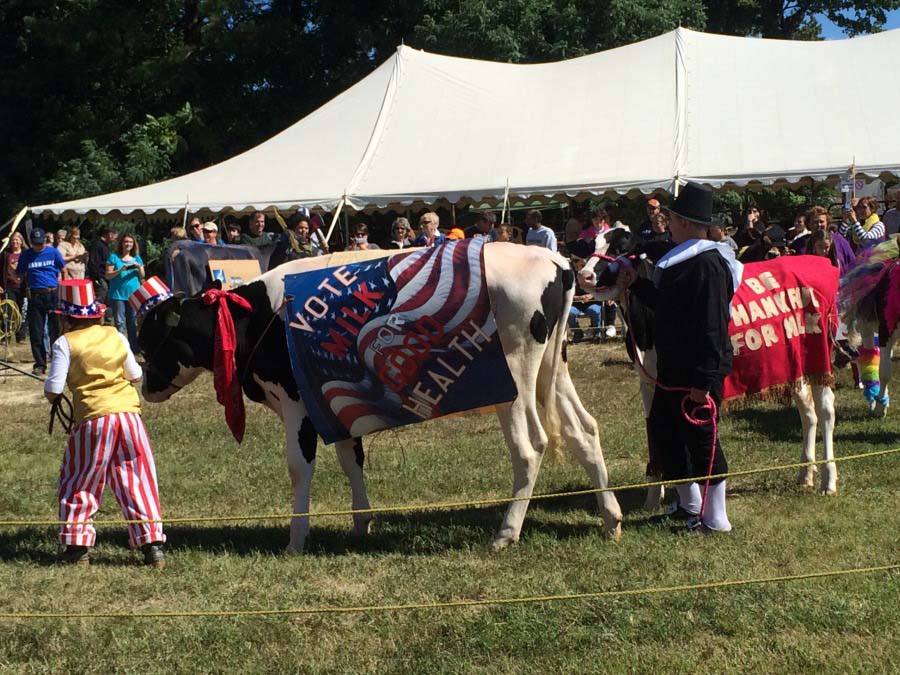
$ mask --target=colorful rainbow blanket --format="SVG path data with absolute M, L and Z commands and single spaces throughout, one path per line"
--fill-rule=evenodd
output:
M 732 403 L 749 396 L 783 400 L 789 398 L 792 390 L 803 381 L 831 386 L 833 382 L 831 367 L 831 335 L 836 326 L 836 298 L 839 272 L 826 257 L 800 255 L 744 265 L 743 280 L 733 299 L 729 333 L 734 353 L 732 373 L 725 379 L 723 400 Z

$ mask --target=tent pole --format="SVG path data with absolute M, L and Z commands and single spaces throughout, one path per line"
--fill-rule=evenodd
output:
M 502 224 L 506 222 L 506 217 L 509 199 L 509 179 L 507 178 L 502 210 L 501 215 L 501 219 L 500 223 Z
M 332 235 L 334 228 L 338 221 L 338 219 L 345 204 L 346 200 L 346 196 L 342 196 L 334 213 L 327 233 L 325 237 L 325 242 L 328 243 Z
M 189 195 L 186 199 L 182 224 L 182 228 L 186 228 L 188 215 L 189 201 Z
M 17 227 L 28 211 L 27 205 L 20 210 L 12 220 L 12 224 L 9 231 L 8 235 L 4 238 L 0 244 L 0 254 L 6 249 L 11 238 Z

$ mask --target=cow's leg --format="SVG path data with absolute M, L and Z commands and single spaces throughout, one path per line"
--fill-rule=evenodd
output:
M 302 404 L 282 405 L 284 426 L 286 434 L 286 457 L 294 495 L 293 513 L 310 513 L 310 488 L 315 466 L 317 435 L 311 421 L 306 415 Z M 291 518 L 289 544 L 286 550 L 289 553 L 302 553 L 309 530 L 309 516 Z
M 539 420 L 533 388 L 529 391 L 520 391 L 518 398 L 513 403 L 497 405 L 497 412 L 503 434 L 510 451 L 513 471 L 513 497 L 522 500 L 510 503 L 500 528 L 492 541 L 492 548 L 495 552 L 504 549 L 511 543 L 518 541 L 529 502 L 539 470 L 544 450 L 547 446 L 548 439 Z
M 824 459 L 829 461 L 822 468 L 820 483 L 820 488 L 823 493 L 829 495 L 835 495 L 837 491 L 836 483 L 837 477 L 836 464 L 832 461 L 834 457 L 833 436 L 835 421 L 834 393 L 830 387 L 819 385 L 812 385 L 812 396 L 821 429 L 824 448 Z
M 648 447 L 648 461 L 646 474 L 653 482 L 662 480 L 660 461 L 649 423 L 646 428 Z M 635 365 L 639 372 L 639 388 L 645 419 L 649 418 L 655 387 L 654 382 Z M 660 485 L 648 488 L 644 505 L 644 510 L 656 512 L 665 498 L 665 487 Z M 656 377 L 656 355 L 655 348 L 643 353 L 637 352 L 638 357 L 642 359 L 643 368 L 649 376 Z
M 341 467 L 348 478 L 350 482 L 352 499 L 351 508 L 355 510 L 364 510 L 370 508 L 364 478 L 364 457 L 363 442 L 361 438 L 356 438 L 344 441 L 339 441 L 334 445 Z M 373 514 L 353 514 L 355 535 L 362 536 L 368 534 Z
M 566 368 L 562 367 L 559 372 L 556 390 L 556 399 L 561 421 L 561 433 L 567 444 L 587 473 L 593 487 L 599 489 L 608 487 L 608 476 L 600 442 L 596 420 L 584 408 L 579 398 Z M 597 500 L 608 536 L 615 540 L 620 539 L 622 514 L 619 504 L 612 491 L 597 492 Z
M 801 462 L 815 462 L 815 448 L 817 428 L 817 413 L 812 390 L 809 384 L 804 383 L 799 390 L 795 390 L 792 395 L 801 419 L 802 431 L 802 446 Z M 797 478 L 797 484 L 812 488 L 815 484 L 816 465 L 811 465 L 800 468 Z

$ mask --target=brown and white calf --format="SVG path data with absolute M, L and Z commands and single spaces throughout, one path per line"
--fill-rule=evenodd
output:
M 598 257 L 592 257 L 579 273 L 579 284 L 586 290 L 590 290 L 597 300 L 615 300 L 621 303 L 632 331 L 629 338 L 634 346 L 632 359 L 641 360 L 646 374 L 640 373 L 640 388 L 645 417 L 649 415 L 655 387 L 653 380 L 656 376 L 656 359 L 652 338 L 652 311 L 635 303 L 628 304 L 615 285 L 615 267 L 609 259 L 628 254 L 634 258 L 634 263 L 643 274 L 651 273 L 654 262 L 672 246 L 667 242 L 637 243 L 628 228 L 616 228 L 597 237 L 595 251 Z M 834 392 L 829 385 L 809 383 L 805 380 L 791 390 L 791 396 L 800 416 L 803 440 L 801 462 L 815 462 L 817 432 L 821 432 L 825 461 L 834 459 L 833 435 L 835 423 Z M 823 494 L 834 495 L 837 491 L 837 473 L 835 464 L 829 461 L 821 466 L 820 489 Z M 817 469 L 814 465 L 801 468 L 797 477 L 798 484 L 814 488 Z M 656 510 L 662 501 L 664 490 L 660 487 L 648 490 L 645 506 L 648 510 Z M 751 354 L 764 358 L 762 350 Z
M 606 488 L 608 479 L 596 422 L 580 402 L 565 362 L 565 326 L 574 291 L 574 274 L 565 259 L 542 248 L 496 243 L 484 247 L 485 276 L 501 343 L 519 396 L 512 402 L 495 406 L 514 467 L 512 496 L 523 500 L 511 503 L 491 546 L 497 551 L 518 540 L 544 452 L 560 437 L 584 467 L 594 488 Z M 294 493 L 293 513 L 308 513 L 318 438 L 300 396 L 291 369 L 283 319 L 284 275 L 341 264 L 331 256 L 289 262 L 234 290 L 252 305 L 249 311 L 230 305 L 237 339 L 236 360 L 244 395 L 272 409 L 280 417 L 285 431 L 287 463 Z M 172 298 L 151 309 L 142 323 L 139 338 L 141 349 L 148 356 L 142 390 L 148 402 L 165 401 L 196 378 L 202 370 L 212 370 L 216 309 L 197 298 Z M 364 458 L 362 438 L 335 443 L 339 463 L 350 480 L 353 509 L 369 509 L 363 473 Z M 600 492 L 596 496 L 607 534 L 614 539 L 620 536 L 622 513 L 612 492 Z M 302 552 L 309 530 L 309 517 L 295 517 L 291 521 L 289 552 Z M 368 532 L 370 515 L 353 516 L 357 534 Z

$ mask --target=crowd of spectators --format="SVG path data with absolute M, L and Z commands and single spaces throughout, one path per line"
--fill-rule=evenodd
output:
M 28 234 L 14 233 L 3 256 L 0 290 L 18 306 L 27 319 L 15 339 L 23 341 L 27 332 L 31 339 L 36 373 L 45 371 L 48 339 L 55 335 L 50 313 L 55 306 L 58 279 L 88 279 L 93 282 L 98 300 L 111 306 L 110 319 L 127 338 L 133 350 L 137 352 L 135 318 L 125 300 L 146 276 L 138 238 L 131 234 L 121 236 L 111 227 L 99 227 L 86 247 L 79 226 L 56 230 L 33 227 Z M 709 237 L 732 248 L 741 260 L 749 261 L 783 255 L 811 254 L 825 256 L 843 270 L 854 260 L 856 253 L 900 231 L 900 193 L 881 217 L 876 199 L 865 197 L 853 201 L 835 218 L 821 205 L 796 213 L 788 230 L 776 223 L 767 225 L 765 215 L 752 203 L 745 208 L 738 226 L 733 226 L 729 215 L 721 216 L 709 230 Z M 542 211 L 535 209 L 525 212 L 523 229 L 509 222 L 498 223 L 497 215 L 490 210 L 478 211 L 468 228 L 442 227 L 440 216 L 432 210 L 421 214 L 414 229 L 407 217 L 396 217 L 383 240 L 363 220 L 351 225 L 346 242 L 335 245 L 336 250 L 400 249 L 436 246 L 453 239 L 482 238 L 489 242 L 509 242 L 542 247 L 568 255 L 578 267 L 597 236 L 623 223 L 614 220 L 608 208 L 598 207 L 571 218 L 559 234 L 544 224 Z M 188 240 L 207 246 L 239 245 L 266 251 L 269 269 L 285 261 L 321 255 L 329 249 L 320 229 L 323 220 L 302 208 L 296 211 L 282 230 L 258 210 L 247 219 L 245 231 L 233 216 L 219 223 L 193 216 L 185 227 L 175 226 L 169 230 L 169 241 Z M 643 203 L 644 218 L 631 228 L 637 239 L 645 242 L 671 238 L 666 213 L 657 197 L 651 195 Z M 580 292 L 569 321 L 574 328 L 584 316 L 602 337 L 614 335 L 614 309 L 590 301 L 586 293 Z M 578 327 L 577 339 L 584 334 Z

